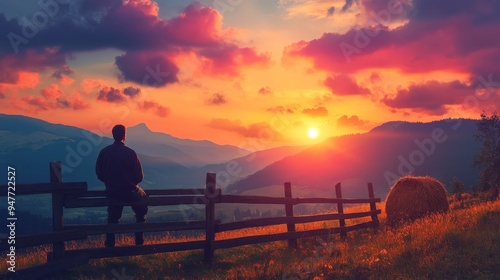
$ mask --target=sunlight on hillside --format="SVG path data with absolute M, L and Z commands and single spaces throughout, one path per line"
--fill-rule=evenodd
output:
M 500 201 L 479 204 L 463 209 L 457 206 L 448 214 L 436 214 L 395 229 L 387 228 L 385 224 L 385 214 L 379 215 L 382 225 L 377 234 L 370 229 L 350 232 L 345 242 L 337 235 L 300 239 L 298 249 L 288 249 L 286 241 L 274 242 L 219 250 L 215 251 L 216 260 L 213 267 L 203 265 L 203 252 L 199 250 L 140 256 L 92 260 L 90 264 L 73 269 L 64 274 L 66 279 L 108 279 L 113 275 L 109 272 L 114 268 L 117 272 L 125 266 L 129 275 L 137 275 L 141 279 L 282 279 L 282 277 L 305 279 L 330 279 L 334 278 L 361 279 L 423 279 L 478 278 L 489 279 L 493 275 L 498 275 L 500 264 Z M 284 230 L 284 226 L 277 226 L 233 231 L 217 235 L 216 239 L 222 239 L 253 235 L 269 234 Z M 43 263 L 49 247 L 43 247 L 24 254 L 18 264 L 20 268 Z M 164 235 L 147 238 L 146 243 L 178 242 L 203 239 L 203 237 L 174 236 L 165 233 Z M 91 241 L 66 243 L 68 248 L 101 247 L 104 239 L 97 238 Z M 297 231 L 330 226 L 324 223 L 311 223 L 297 226 Z M 121 236 L 118 240 L 118 245 L 133 244 L 133 237 Z M 346 212 L 367 210 L 366 206 L 346 209 Z M 376 207 L 382 210 L 385 205 L 381 204 Z

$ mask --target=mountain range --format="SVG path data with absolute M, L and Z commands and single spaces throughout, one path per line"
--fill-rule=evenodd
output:
M 308 148 L 298 154 L 287 157 L 272 164 L 246 178 L 228 186 L 228 191 L 241 192 L 273 185 L 281 184 L 285 181 L 289 181 L 298 186 L 307 186 L 311 192 L 328 192 L 334 194 L 333 186 L 341 181 L 344 196 L 353 197 L 367 197 L 367 191 L 366 186 L 368 182 L 373 183 L 376 196 L 384 198 L 392 185 L 399 177 L 408 174 L 434 176 L 449 188 L 453 176 L 469 187 L 477 183 L 479 171 L 473 168 L 474 154 L 478 152 L 480 145 L 473 137 L 477 130 L 477 121 L 468 119 L 449 119 L 429 123 L 389 122 L 381 125 L 366 133 L 331 138 L 317 145 Z
M 342 183 L 344 196 L 366 197 L 366 182 L 372 182 L 377 196 L 384 197 L 395 180 L 406 174 L 429 175 L 448 185 L 455 176 L 467 186 L 476 185 L 479 171 L 473 168 L 473 158 L 481 144 L 474 140 L 478 121 L 466 119 L 449 119 L 427 123 L 393 122 L 385 123 L 365 133 L 334 137 L 312 146 L 281 147 L 262 151 L 252 152 L 233 146 L 216 144 L 212 142 L 177 138 L 164 133 L 151 131 L 144 123 L 128 128 L 126 144 L 136 150 L 141 160 L 146 177 L 141 185 L 146 189 L 204 187 L 206 172 L 216 172 L 219 186 L 226 192 L 236 193 L 253 192 L 288 181 L 313 193 L 333 193 L 333 186 L 338 182 Z M 18 183 L 48 182 L 49 178 L 49 161 L 63 161 L 63 181 L 88 181 L 90 189 L 103 189 L 103 185 L 94 174 L 95 161 L 100 150 L 114 140 L 80 128 L 50 123 L 31 117 L 0 114 L 0 165 L 16 167 Z
M 181 139 L 165 133 L 151 131 L 144 123 L 127 128 L 126 145 L 132 147 L 137 153 L 143 166 L 145 178 L 141 185 L 145 188 L 177 188 L 200 187 L 204 186 L 206 172 L 216 172 L 224 186 L 241 179 L 288 155 L 295 154 L 306 147 L 283 147 L 261 151 L 253 152 L 230 145 L 221 145 L 205 140 L 200 140 Z M 59 124 L 53 124 L 37 119 L 24 116 L 0 114 L 0 167 L 9 165 L 15 167 L 18 175 L 16 179 L 20 183 L 49 182 L 49 161 L 61 161 L 63 168 L 63 181 L 88 181 L 90 189 L 102 189 L 103 185 L 95 176 L 95 162 L 100 150 L 113 142 L 112 138 L 102 136 L 80 128 Z

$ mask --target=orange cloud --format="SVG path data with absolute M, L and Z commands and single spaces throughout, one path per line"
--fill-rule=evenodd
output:
M 311 117 L 323 117 L 328 116 L 328 110 L 324 107 L 317 107 L 315 108 L 307 108 L 302 110 L 302 113 Z
M 85 109 L 91 106 L 83 99 L 78 91 L 76 91 L 66 97 L 64 92 L 60 90 L 57 84 L 53 84 L 48 87 L 43 89 L 40 91 L 42 96 L 34 96 L 30 95 L 24 97 L 20 100 L 31 108 L 44 111 L 48 110 L 57 109 L 67 109 L 80 110 Z
M 223 130 L 231 132 L 236 133 L 244 137 L 250 138 L 265 139 L 268 141 L 273 140 L 282 140 L 283 136 L 272 128 L 269 124 L 263 122 L 251 124 L 247 126 L 243 125 L 240 120 L 234 121 L 226 119 L 219 118 L 217 119 L 212 119 L 208 124 L 209 127 L 216 129 Z
M 206 100 L 205 99 L 205 104 L 208 105 L 222 105 L 228 102 L 224 94 L 220 93 L 214 93 L 211 97 Z
M 358 116 L 354 115 L 350 117 L 346 115 L 344 115 L 337 120 L 337 126 L 348 127 L 363 126 L 366 122 L 362 120 L 360 120 Z

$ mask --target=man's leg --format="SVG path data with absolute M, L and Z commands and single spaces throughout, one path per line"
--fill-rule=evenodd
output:
M 136 223 L 144 223 L 146 220 L 146 215 L 148 211 L 148 207 L 145 205 L 132 205 L 132 208 L 135 214 L 136 219 Z M 143 236 L 143 232 L 136 232 L 135 235 L 135 244 L 138 245 L 142 245 L 144 242 Z
M 108 206 L 107 210 L 108 212 L 108 218 L 107 220 L 108 224 L 117 224 L 119 221 L 121 217 L 123 209 L 123 206 Z M 114 247 L 115 245 L 115 234 L 113 233 L 109 233 L 111 234 L 106 234 L 106 238 L 105 245 L 107 247 Z

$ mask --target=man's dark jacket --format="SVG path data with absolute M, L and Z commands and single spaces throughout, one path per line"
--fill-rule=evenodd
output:
M 96 172 L 98 179 L 105 183 L 107 195 L 111 198 L 128 201 L 134 201 L 145 195 L 141 188 L 137 185 L 143 180 L 144 175 L 140 161 L 135 151 L 125 146 L 123 142 L 115 141 L 114 143 L 102 149 L 97 159 L 96 166 Z

